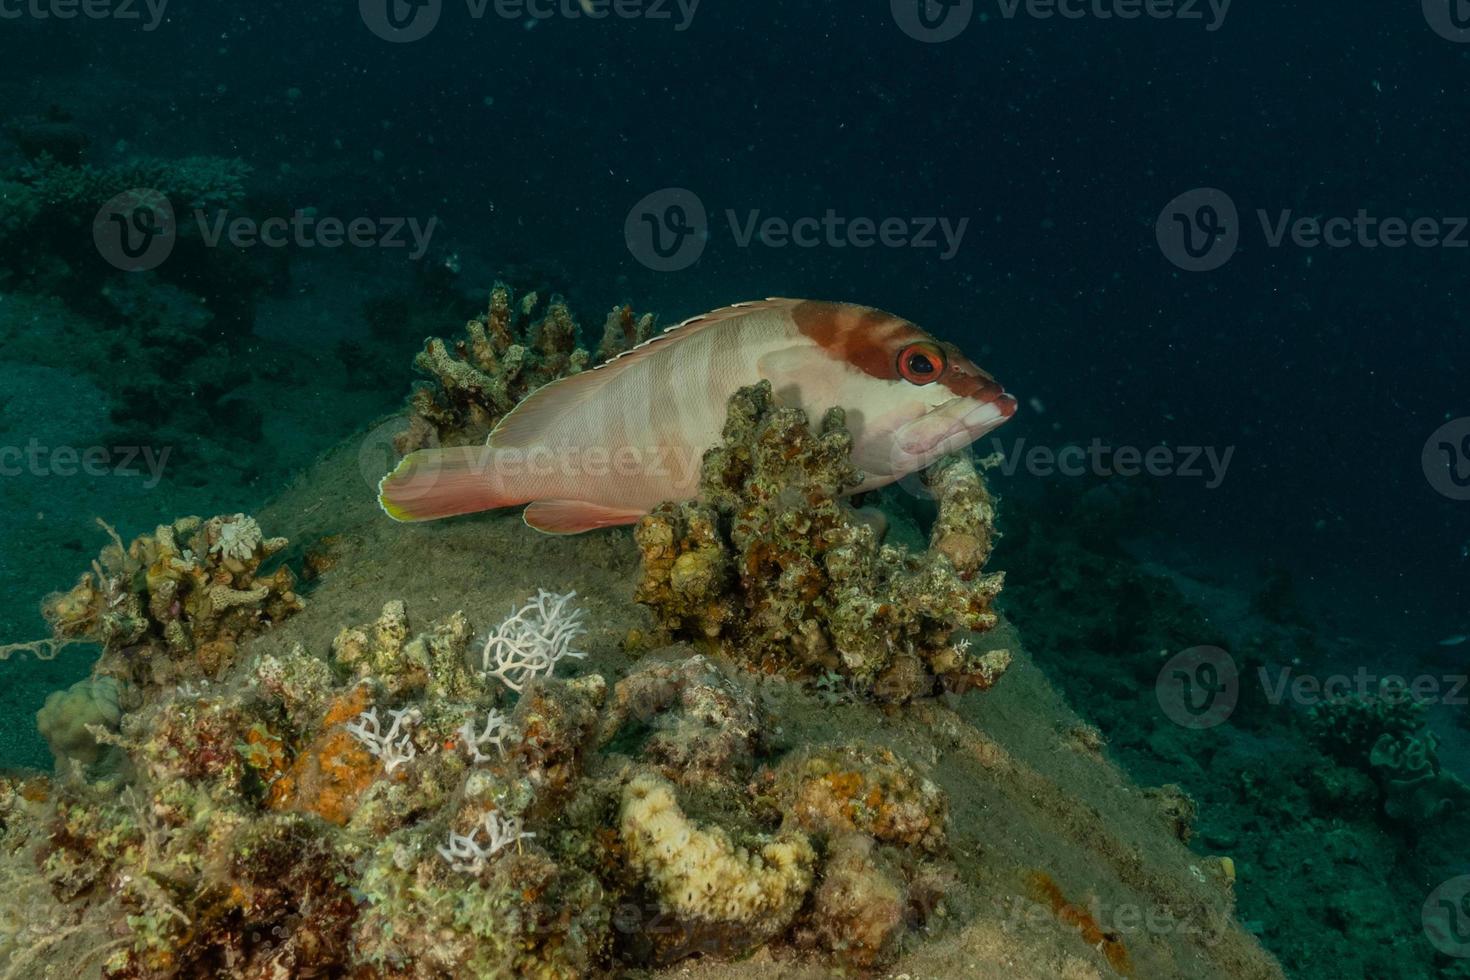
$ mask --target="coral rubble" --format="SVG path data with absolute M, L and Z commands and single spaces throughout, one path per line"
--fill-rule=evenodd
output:
M 637 524 L 635 535 L 644 560 L 636 598 L 653 609 L 660 626 L 671 635 L 717 641 L 759 668 L 812 676 L 836 671 L 881 701 L 900 702 L 946 689 L 956 691 L 993 686 L 1010 660 L 1007 652 L 972 653 L 966 631 L 983 632 L 996 624 L 990 605 L 1002 586 L 1002 573 L 981 573 L 991 548 L 993 510 L 982 481 L 968 461 L 954 456 L 936 463 L 929 476 L 941 510 L 927 552 L 917 554 L 881 544 L 872 524 L 857 518 L 842 496 L 862 480 L 850 461 L 851 442 L 841 410 L 831 410 L 814 431 L 801 410 L 778 407 L 766 381 L 732 395 L 722 443 L 704 456 L 699 501 L 663 504 Z

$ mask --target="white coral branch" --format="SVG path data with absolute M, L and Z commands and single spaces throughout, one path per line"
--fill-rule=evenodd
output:
M 481 752 L 481 746 L 493 745 L 503 760 L 505 753 L 504 741 L 513 731 L 508 716 L 497 710 L 492 709 L 489 713 L 483 729 L 477 733 L 473 718 L 467 719 L 459 730 L 459 735 L 470 755 L 473 763 L 489 761 L 492 757 Z
M 360 714 L 356 721 L 345 726 L 347 731 L 356 737 L 371 754 L 383 761 L 385 772 L 391 774 L 400 766 L 415 759 L 417 750 L 411 739 L 410 729 L 422 719 L 418 709 L 389 710 L 392 723 L 387 733 L 382 733 L 376 707 Z
M 535 837 L 534 833 L 524 832 L 520 817 L 502 818 L 497 811 L 485 814 L 480 824 L 465 836 L 450 831 L 448 843 L 437 847 L 437 851 L 454 871 L 478 874 L 484 869 L 488 861 L 508 845 L 526 839 Z M 477 839 L 483 828 L 489 839 L 487 844 L 481 845 Z
M 482 673 L 498 679 L 519 694 L 528 682 L 538 677 L 550 677 L 559 661 L 565 658 L 582 659 L 587 653 L 570 648 L 576 639 L 586 633 L 583 610 L 568 606 L 577 593 L 555 594 L 543 589 L 521 609 L 515 611 L 488 636 L 482 652 Z

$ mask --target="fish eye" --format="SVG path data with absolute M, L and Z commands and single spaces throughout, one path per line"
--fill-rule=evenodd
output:
M 946 368 L 946 359 L 942 350 L 932 343 L 919 342 L 907 345 L 899 352 L 898 363 L 899 374 L 906 380 L 917 385 L 925 385 L 937 380 Z

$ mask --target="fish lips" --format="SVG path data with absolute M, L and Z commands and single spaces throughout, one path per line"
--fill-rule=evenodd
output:
M 988 398 L 957 397 L 895 431 L 895 447 L 903 455 L 927 462 L 968 445 L 1002 424 L 1015 413 L 1017 405 L 1015 397 L 1002 391 Z

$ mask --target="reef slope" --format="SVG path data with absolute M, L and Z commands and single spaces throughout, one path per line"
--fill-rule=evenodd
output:
M 987 978 L 1276 978 L 1283 973 L 1233 916 L 1230 863 L 1200 856 L 1186 847 L 1190 805 L 1174 793 L 1135 786 L 1108 759 L 1100 738 L 1071 711 L 1026 653 L 1024 640 L 1003 622 L 976 640 L 977 651 L 1007 648 L 1014 658 L 1004 678 L 991 690 L 884 706 L 856 697 L 829 696 L 781 676 L 740 673 L 738 684 L 771 720 L 761 761 L 773 767 L 811 747 L 861 741 L 919 763 L 949 799 L 945 899 L 923 929 L 910 931 L 882 965 L 889 976 Z M 388 602 L 403 601 L 417 630 L 462 611 L 474 624 L 492 624 L 539 589 L 575 590 L 590 628 L 580 645 L 590 655 L 557 676 L 603 675 L 610 688 L 640 666 L 628 638 L 652 631 L 653 615 L 634 601 L 639 555 L 631 528 L 571 538 L 548 537 L 525 527 L 514 512 L 417 527 L 386 521 L 372 500 L 373 456 L 359 436 L 328 454 L 256 517 L 262 527 L 293 542 L 287 559 L 320 572 L 303 585 L 306 607 L 270 630 L 241 643 L 240 658 L 288 654 L 296 644 L 325 652 L 345 624 L 373 623 Z M 703 977 L 827 977 L 833 965 L 778 944 L 739 959 L 686 959 L 647 975 Z M 80 930 L 40 951 L 29 967 L 80 962 L 108 938 Z M 11 866 L 0 879 L 19 880 L 25 871 Z

